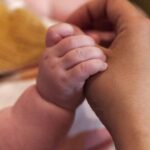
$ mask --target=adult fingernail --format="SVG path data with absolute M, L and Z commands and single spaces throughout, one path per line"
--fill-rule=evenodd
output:
M 72 25 L 66 23 L 62 23 L 60 29 L 61 29 L 61 33 L 62 31 L 65 36 L 67 36 L 74 33 L 74 29 Z M 67 35 L 65 35 L 65 34 L 66 34 Z

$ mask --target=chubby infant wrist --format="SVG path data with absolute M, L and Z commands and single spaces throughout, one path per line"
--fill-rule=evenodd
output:
M 52 94 L 53 93 L 52 90 L 56 90 L 54 89 L 50 89 L 48 85 L 48 80 L 47 83 L 43 82 L 43 80 L 39 77 L 38 76 L 36 87 L 37 91 L 39 94 L 43 99 L 45 101 L 49 103 L 53 103 L 52 104 L 57 106 L 58 107 L 59 107 L 68 111 L 74 112 L 76 109 L 83 101 L 84 99 L 82 94 L 81 97 L 76 96 L 72 97 L 72 95 L 68 95 L 66 94 L 67 96 L 64 96 L 65 94 L 64 95 L 63 95 L 58 92 L 58 94 Z M 67 91 L 64 91 L 64 93 L 66 92 L 67 94 Z M 77 100 L 72 100 L 75 99 Z M 56 91 L 54 92 L 54 93 L 56 92 Z
M 46 120 L 51 117 L 53 116 L 57 116 L 59 118 L 58 116 L 60 116 L 64 119 L 72 119 L 74 116 L 74 112 L 69 111 L 58 106 L 52 103 L 48 103 L 39 93 L 37 89 L 36 85 L 32 85 L 34 86 L 29 87 L 21 96 L 13 107 L 13 113 L 17 115 L 15 116 L 19 116 L 24 119 L 26 119 L 24 118 L 31 119 L 32 117 L 36 120 L 40 120 L 39 118 L 47 117 L 44 119 Z M 44 115 L 47 114 L 46 116 Z

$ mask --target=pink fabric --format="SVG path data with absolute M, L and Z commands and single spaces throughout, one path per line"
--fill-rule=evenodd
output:
M 50 16 L 56 19 L 63 20 L 64 20 L 73 12 L 83 4 L 88 1 L 90 0 L 37 0 L 39 1 L 35 0 L 24 0 L 27 4 L 28 7 L 33 10 L 40 15 L 45 16 Z
M 82 5 L 86 2 L 90 0 L 63 0 L 63 2 L 62 4 L 62 0 L 54 0 L 53 5 L 53 10 L 52 15 L 53 17 L 58 19 L 60 20 L 64 20 L 71 14 L 76 10 Z
M 39 15 L 45 16 L 49 16 L 49 15 L 51 11 L 51 6 L 54 4 L 52 4 L 54 0 L 37 0 L 39 1 L 35 0 L 24 0 L 26 3 L 28 8 L 32 10 L 38 14 Z

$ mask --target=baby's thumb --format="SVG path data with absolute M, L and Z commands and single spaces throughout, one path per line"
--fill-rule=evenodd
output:
M 49 28 L 46 35 L 46 47 L 50 47 L 55 45 L 56 44 L 64 38 L 68 36 L 70 36 L 74 34 L 74 27 L 72 25 L 65 23 L 60 23 L 58 24 L 57 24 Z

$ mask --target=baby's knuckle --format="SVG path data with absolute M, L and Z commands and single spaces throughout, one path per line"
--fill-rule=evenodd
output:
M 46 64 L 48 68 L 52 69 L 50 70 L 58 69 L 60 65 L 60 63 L 57 58 L 53 58 L 51 59 L 47 59 L 49 60 L 45 61 L 45 65 Z
M 77 44 L 78 43 L 76 39 L 74 38 L 70 38 L 66 39 L 66 45 L 70 45 L 71 47 L 75 47 Z
M 142 20 L 139 24 L 138 30 L 139 28 L 140 31 L 138 32 L 143 34 L 141 35 L 145 35 L 150 34 L 150 24 L 148 19 L 146 18 Z
M 71 53 L 66 56 L 66 61 L 67 63 L 71 63 L 76 61 L 76 58 L 73 53 Z
M 86 35 L 81 35 L 81 36 L 83 39 L 88 41 L 92 43 L 93 44 L 95 44 L 95 42 L 90 36 Z
M 104 54 L 104 52 L 100 49 L 98 47 L 94 47 L 92 51 L 91 52 L 91 53 L 95 53 L 95 55 L 99 56 L 103 56 Z
M 41 58 L 44 60 L 49 60 L 51 56 L 48 48 L 44 53 Z
M 47 32 L 47 35 L 52 36 L 56 35 L 55 34 L 55 32 L 53 28 L 51 27 L 50 27 Z
M 86 55 L 84 50 L 81 48 L 77 48 L 79 49 L 76 49 L 74 56 L 77 58 L 81 58 L 81 59 L 85 57 L 85 55 Z
M 78 69 L 78 73 L 81 74 L 88 72 L 87 71 L 87 67 L 86 63 L 81 63 Z
M 61 72 L 59 72 L 59 82 L 65 84 L 65 85 L 68 84 L 68 79 L 67 75 Z

